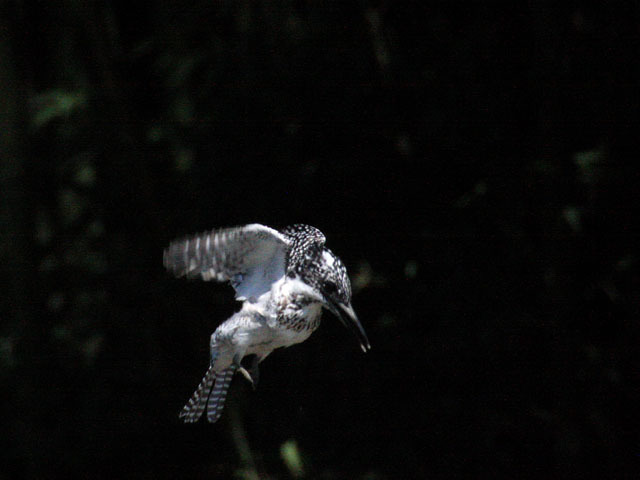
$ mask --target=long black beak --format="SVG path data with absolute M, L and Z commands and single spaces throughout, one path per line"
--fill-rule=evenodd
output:
M 357 338 L 362 350 L 366 353 L 371 347 L 368 338 L 351 305 L 350 304 L 346 305 L 341 303 L 336 303 L 330 300 L 327 305 L 329 309 L 334 315 L 336 315 L 343 325 L 353 333 Z

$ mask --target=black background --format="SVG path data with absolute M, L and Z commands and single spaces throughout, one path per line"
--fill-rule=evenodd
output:
M 292 478 L 280 452 L 285 443 L 296 445 L 308 479 L 478 478 L 635 478 L 640 466 L 638 423 L 639 260 L 638 157 L 638 5 L 594 2 L 424 2 L 166 1 L 4 2 L 0 5 L 0 256 L 2 275 L 0 346 L 0 478 Z M 209 333 L 235 310 L 231 287 L 173 279 L 162 269 L 162 250 L 172 239 L 188 233 L 253 222 L 279 227 L 304 222 L 320 228 L 349 269 L 354 287 L 353 303 L 374 347 L 364 356 L 350 334 L 327 313 L 320 329 L 304 344 L 274 352 L 263 364 L 257 392 L 237 377 L 219 424 L 183 425 L 176 416 L 207 368 Z

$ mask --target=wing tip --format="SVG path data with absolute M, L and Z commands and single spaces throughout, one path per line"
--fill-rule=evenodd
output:
M 168 248 L 164 250 L 163 255 L 163 265 L 167 271 L 177 277 L 181 277 L 187 274 L 188 270 L 184 264 L 180 262 L 176 254 L 174 245 L 172 244 Z
M 190 276 L 196 276 L 191 274 L 196 268 L 192 264 L 193 260 L 192 255 L 196 255 L 196 258 L 199 258 L 199 252 L 193 248 L 194 240 L 195 236 L 188 236 L 171 242 L 168 247 L 163 250 L 163 265 L 165 269 L 177 277 Z

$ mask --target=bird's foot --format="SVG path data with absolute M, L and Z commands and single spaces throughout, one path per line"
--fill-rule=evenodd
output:
M 234 363 L 241 374 L 250 382 L 254 391 L 257 387 L 259 376 L 259 368 L 258 366 L 259 360 L 257 356 L 254 356 L 252 362 L 251 367 L 249 371 L 242 366 L 240 359 L 236 356 L 234 359 Z
M 248 373 L 250 374 L 251 382 L 254 391 L 257 387 L 259 379 L 259 358 L 256 354 L 252 360 L 250 371 Z

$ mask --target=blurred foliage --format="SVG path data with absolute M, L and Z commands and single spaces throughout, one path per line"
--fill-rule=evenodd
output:
M 80 92 L 66 92 L 56 89 L 52 89 L 34 97 L 33 102 L 33 107 L 32 122 L 35 128 L 41 128 L 50 122 L 58 118 L 65 118 L 69 116 L 76 110 L 86 105 L 86 99 L 84 94 Z
M 297 442 L 294 440 L 288 440 L 280 446 L 280 454 L 292 477 L 297 478 L 304 477 L 304 466 Z
M 297 2 L 283 1 L 107 2 L 0 2 L 0 253 L 5 289 L 0 301 L 0 377 L 3 386 L 0 478 L 269 478 L 368 479 L 477 477 L 539 478 L 633 478 L 640 468 L 638 423 L 639 263 L 637 41 L 638 7 L 585 1 L 513 3 L 471 2 Z M 273 353 L 264 366 L 258 391 L 236 379 L 221 424 L 185 426 L 176 417 L 206 367 L 209 333 L 235 309 L 229 287 L 170 279 L 162 270 L 161 251 L 173 237 L 215 227 L 256 221 L 277 227 L 301 221 L 319 227 L 349 267 L 355 290 L 354 304 L 374 347 L 366 356 L 331 316 L 305 344 Z

